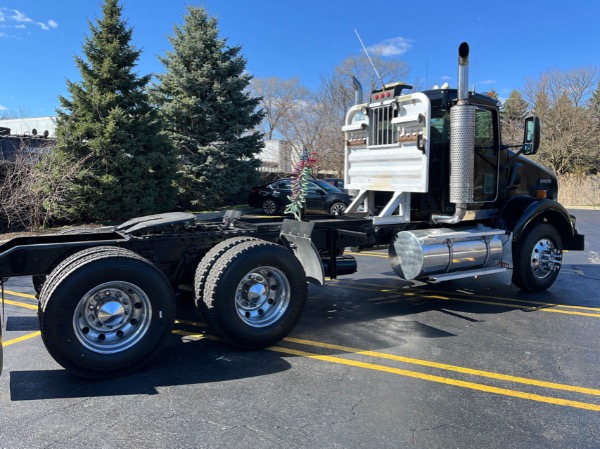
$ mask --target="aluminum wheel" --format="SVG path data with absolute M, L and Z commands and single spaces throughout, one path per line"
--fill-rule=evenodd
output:
M 263 212 L 268 215 L 272 215 L 276 213 L 277 209 L 277 205 L 275 201 L 270 199 L 267 199 L 263 201 L 262 208 Z
M 538 241 L 534 246 L 531 255 L 531 268 L 534 276 L 540 279 L 546 278 L 548 276 L 552 273 L 560 270 L 562 259 L 562 252 L 556 248 L 552 240 L 545 238 Z
M 145 334 L 149 328 L 152 315 L 152 308 L 148 297 L 145 292 L 135 285 L 124 281 L 113 281 L 97 286 L 85 294 L 78 304 L 73 317 L 73 327 L 77 338 L 82 345 L 92 351 L 103 354 L 113 354 L 128 349 L 137 343 Z
M 341 202 L 335 202 L 330 208 L 330 214 L 333 215 L 342 215 L 346 208 L 345 204 Z
M 259 328 L 268 326 L 277 321 L 286 311 L 290 303 L 290 285 L 287 278 L 282 271 L 273 267 L 263 266 L 255 269 L 245 275 L 238 285 L 236 292 L 236 310 L 242 321 L 252 327 Z

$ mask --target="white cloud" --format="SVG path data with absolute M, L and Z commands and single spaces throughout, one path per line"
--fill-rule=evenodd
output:
M 441 80 L 448 81 L 452 80 L 452 77 L 450 76 L 445 75 L 440 77 Z
M 401 37 L 394 37 L 396 38 L 387 39 L 368 47 L 368 50 L 382 55 L 383 56 L 399 56 L 404 54 L 412 48 L 412 41 L 408 39 Z
M 497 80 L 485 80 L 477 83 L 477 84 L 482 85 L 496 84 L 497 82 Z
M 34 21 L 21 12 L 17 10 L 11 10 L 14 14 L 9 18 L 16 22 L 23 23 L 31 23 Z
M 0 105 L 0 111 L 5 111 L 9 109 L 5 107 L 6 106 Z
M 0 22 L 4 22 L 6 27 L 18 29 L 26 29 L 29 24 L 37 26 L 42 30 L 47 31 L 58 27 L 58 23 L 50 18 L 46 23 L 34 20 L 26 15 L 26 14 L 18 10 L 10 10 L 6 8 L 0 8 Z

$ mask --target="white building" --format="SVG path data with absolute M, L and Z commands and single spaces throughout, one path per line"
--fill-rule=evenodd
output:
M 262 163 L 259 171 L 264 172 L 287 173 L 292 172 L 292 147 L 290 143 L 286 141 L 276 140 L 267 140 L 263 149 L 258 155 L 258 159 L 260 159 Z
M 265 146 L 262 151 L 258 156 L 262 163 L 259 171 L 263 172 L 286 173 L 290 173 L 292 169 L 293 160 L 292 156 L 293 150 L 292 146 L 289 142 L 280 140 L 269 140 L 265 142 Z M 56 117 L 46 117 L 9 119 L 0 120 L 0 128 L 6 128 L 10 129 L 10 135 L 15 136 L 21 136 L 56 137 Z
M 0 120 L 0 127 L 5 128 L 10 128 L 10 135 L 27 136 L 34 136 L 36 135 L 50 137 L 56 137 L 56 117 L 49 117 L 28 118 L 24 118 Z

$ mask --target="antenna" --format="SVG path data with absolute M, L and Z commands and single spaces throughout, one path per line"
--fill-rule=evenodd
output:
M 359 34 L 357 30 L 356 29 L 354 30 L 363 49 L 375 73 L 377 77 L 381 83 L 384 90 L 385 90 L 385 85 L 376 68 Z

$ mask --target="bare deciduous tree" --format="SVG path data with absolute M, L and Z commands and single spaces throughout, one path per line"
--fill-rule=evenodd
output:
M 65 218 L 60 212 L 73 205 L 73 198 L 68 195 L 72 179 L 79 173 L 85 160 L 58 163 L 56 156 L 52 151 L 44 151 L 40 154 L 28 151 L 25 145 L 20 145 L 15 154 L 14 160 L 2 161 L 0 165 L 0 223 L 9 230 L 32 230 L 47 226 L 50 221 Z M 45 188 L 41 189 L 41 182 L 45 182 Z M 56 170 L 60 171 L 60 176 L 56 176 Z
M 253 95 L 261 98 L 260 105 L 265 114 L 264 120 L 261 124 L 261 131 L 265 134 L 265 139 L 270 140 L 281 135 L 280 125 L 287 115 L 295 113 L 294 112 L 309 95 L 307 89 L 301 85 L 298 78 L 294 78 L 286 80 L 275 77 L 269 78 L 255 78 L 251 80 L 250 87 Z
M 542 123 L 542 136 L 540 150 L 535 159 L 553 168 L 558 174 L 577 171 L 584 171 L 597 164 L 600 159 L 599 137 L 591 109 L 587 107 L 594 88 L 598 82 L 599 70 L 595 67 L 583 67 L 562 71 L 556 70 L 542 74 L 539 78 L 527 80 L 522 94 L 533 107 L 534 112 L 539 116 Z
M 316 153 L 317 162 L 316 171 L 342 176 L 344 165 L 344 143 L 341 129 L 344 123 L 345 114 L 354 102 L 354 93 L 351 76 L 358 78 L 367 91 L 380 87 L 381 83 L 366 56 L 360 54 L 349 57 L 336 67 L 331 76 L 322 76 L 320 89 L 314 94 L 299 97 L 278 95 L 282 100 L 288 98 L 287 107 L 278 109 L 282 114 L 272 117 L 278 120 L 267 123 L 267 127 L 276 128 L 279 134 L 292 145 L 296 157 L 306 148 Z M 385 83 L 405 80 L 408 74 L 408 67 L 404 62 L 385 58 L 378 54 L 371 54 L 372 60 Z M 303 91 L 297 88 L 296 94 Z

